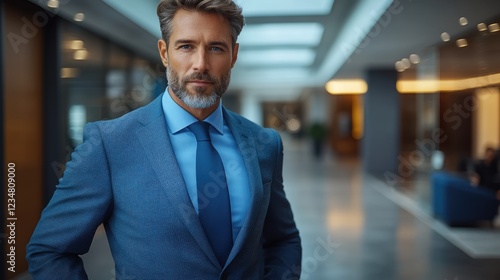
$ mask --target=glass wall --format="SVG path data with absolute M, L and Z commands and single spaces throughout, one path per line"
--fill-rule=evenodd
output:
M 72 148 L 81 143 L 84 124 L 88 122 L 106 119 L 116 118 L 139 107 L 146 105 L 164 89 L 165 84 L 163 72 L 160 65 L 146 60 L 114 43 L 100 37 L 68 22 L 63 22 L 62 27 L 62 49 L 61 76 L 62 80 L 61 87 L 65 100 L 67 116 L 67 144 Z
M 500 150 L 500 17 L 482 22 L 468 23 L 472 31 L 452 37 L 443 32 L 441 44 L 415 53 L 418 57 L 419 61 L 406 70 L 401 70 L 398 89 L 401 93 L 402 142 L 401 161 L 407 163 L 404 179 L 400 186 L 420 202 L 428 206 L 430 198 L 428 177 L 433 170 L 441 168 L 448 171 L 466 174 L 471 170 L 473 162 L 483 157 L 485 148 L 489 146 Z

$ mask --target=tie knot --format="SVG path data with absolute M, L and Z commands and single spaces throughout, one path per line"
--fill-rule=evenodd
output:
M 190 125 L 189 128 L 195 136 L 198 143 L 199 142 L 206 141 L 210 141 L 209 128 L 210 124 L 206 122 L 199 121 Z

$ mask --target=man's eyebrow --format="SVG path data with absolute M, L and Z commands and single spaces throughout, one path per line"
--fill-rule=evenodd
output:
M 173 43 L 176 45 L 183 44 L 191 44 L 195 41 L 186 39 L 179 39 L 181 40 L 177 40 Z
M 227 42 L 223 41 L 213 41 L 208 44 L 211 46 L 220 46 L 224 47 L 229 48 L 229 44 Z M 174 42 L 174 45 L 187 44 L 192 44 L 196 42 L 194 40 L 184 39 L 179 39 Z
M 222 46 L 227 48 L 229 47 L 228 43 L 227 43 L 223 41 L 213 41 L 212 43 L 211 41 L 209 45 L 214 46 Z

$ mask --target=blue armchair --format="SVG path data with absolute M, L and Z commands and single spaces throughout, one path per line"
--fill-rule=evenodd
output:
M 472 187 L 467 179 L 450 173 L 442 172 L 436 172 L 431 175 L 432 199 L 433 213 L 435 217 L 450 225 L 456 225 L 469 224 L 480 221 L 493 221 L 498 213 L 500 202 L 496 197 L 494 191 L 479 187 Z

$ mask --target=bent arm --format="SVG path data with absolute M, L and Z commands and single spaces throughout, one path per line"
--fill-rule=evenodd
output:
M 84 142 L 73 151 L 71 162 L 67 163 L 64 175 L 60 180 L 52 198 L 42 213 L 41 218 L 27 246 L 27 259 L 29 266 L 29 270 L 34 279 L 87 279 L 82 260 L 79 256 L 88 252 L 91 243 L 96 229 L 107 218 L 112 206 L 112 197 L 110 183 L 110 176 L 104 147 L 98 127 L 94 124 L 88 124 L 84 131 Z
M 296 228 L 290 204 L 285 195 L 282 176 L 283 154 L 281 139 L 278 140 L 278 156 L 275 167 L 271 188 L 270 201 L 263 232 L 263 241 L 265 268 L 265 279 L 296 279 L 300 276 L 302 252 L 301 242 L 298 229 Z

